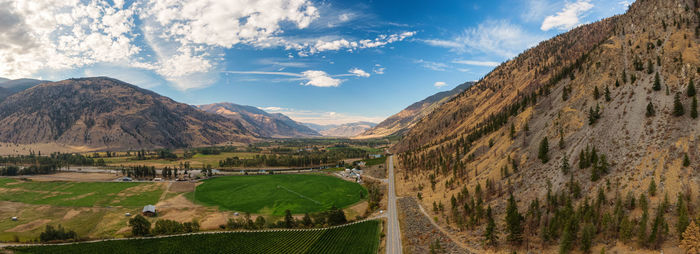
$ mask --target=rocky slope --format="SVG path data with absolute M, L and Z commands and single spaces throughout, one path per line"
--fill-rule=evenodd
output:
M 469 87 L 475 83 L 473 82 L 466 82 L 449 91 L 445 91 L 437 93 L 411 105 L 396 114 L 391 116 L 372 128 L 355 137 L 361 139 L 382 137 L 399 134 L 402 134 L 413 126 L 424 117 L 429 114 L 435 109 L 455 96 L 464 91 Z
M 423 207 L 431 208 L 436 204 L 445 204 L 445 210 L 436 209 L 434 214 L 443 226 L 465 230 L 459 236 L 472 243 L 481 242 L 485 218 L 483 212 L 475 220 L 474 209 L 493 207 L 501 244 L 514 242 L 506 241 L 505 207 L 508 193 L 514 193 L 519 211 L 524 217 L 527 246 L 537 246 L 545 252 L 556 252 L 563 236 L 573 234 L 575 239 L 566 249 L 584 248 L 579 240 L 583 226 L 590 224 L 594 227 L 594 253 L 606 246 L 606 251 L 628 252 L 635 248 L 663 248 L 665 252 L 679 252 L 679 211 L 684 207 L 691 211 L 698 207 L 698 176 L 700 121 L 690 115 L 694 97 L 686 95 L 689 85 L 700 81 L 699 8 L 697 1 L 675 0 L 639 0 L 625 14 L 580 27 L 541 43 L 498 67 L 473 86 L 435 110 L 414 126 L 394 148 L 400 155 L 399 185 L 401 194 L 414 196 L 421 193 Z M 615 204 L 643 194 L 647 209 L 632 205 L 618 209 Z M 674 114 L 676 93 L 685 114 Z M 688 203 L 683 205 L 675 201 L 678 194 L 688 198 Z M 469 197 L 484 201 L 477 207 L 468 202 Z M 651 231 L 666 224 L 669 231 Z M 664 205 L 665 196 L 669 197 L 672 208 Z M 616 218 L 603 224 L 605 216 Z M 592 217 L 574 216 L 590 212 Z M 580 227 L 563 227 L 570 222 Z M 634 232 L 631 243 L 627 232 Z M 598 202 L 594 210 L 589 210 L 594 202 Z M 478 243 L 474 247 L 485 248 Z M 651 192 L 652 181 L 655 191 Z
M 217 104 L 200 105 L 196 107 L 207 112 L 219 114 L 229 118 L 238 120 L 245 128 L 265 137 L 283 138 L 298 137 L 305 137 L 322 136 L 319 133 L 299 123 L 280 113 L 275 114 L 271 114 L 252 106 L 247 106 L 230 103 L 215 103 Z
M 24 144 L 41 143 L 53 143 L 109 149 L 131 149 L 165 147 L 177 147 L 211 145 L 229 142 L 251 141 L 258 135 L 247 129 L 238 121 L 201 111 L 189 105 L 179 103 L 150 91 L 110 78 L 90 78 L 72 79 L 41 84 L 10 96 L 0 103 L 0 142 L 8 142 Z
M 20 92 L 29 88 L 45 82 L 51 82 L 49 81 L 40 80 L 32 79 L 19 79 L 13 80 L 5 78 L 0 78 L 0 101 L 8 97 L 13 94 Z

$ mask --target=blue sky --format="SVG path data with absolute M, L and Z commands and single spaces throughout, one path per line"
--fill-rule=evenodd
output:
M 195 104 L 226 102 L 256 106 L 271 112 L 284 113 L 299 121 L 323 124 L 362 121 L 378 122 L 411 104 L 437 92 L 450 89 L 466 81 L 477 80 L 496 66 L 541 41 L 580 25 L 625 12 L 629 1 L 581 0 L 560 1 L 548 0 L 435 1 L 325 1 L 303 0 L 252 0 L 218 1 L 214 0 L 58 1 L 0 0 L 9 7 L 0 11 L 0 53 L 0 77 L 29 77 L 53 80 L 87 76 L 111 76 L 154 91 L 184 103 Z

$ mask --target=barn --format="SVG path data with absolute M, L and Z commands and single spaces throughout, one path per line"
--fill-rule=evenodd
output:
M 156 211 L 156 207 L 153 205 L 147 205 L 143 208 L 142 213 L 145 216 L 155 217 L 157 215 Z

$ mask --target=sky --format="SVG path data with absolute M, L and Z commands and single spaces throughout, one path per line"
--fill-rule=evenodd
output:
M 35 78 L 56 81 L 74 77 L 110 76 L 159 93 L 180 102 L 196 105 L 223 102 L 255 106 L 272 113 L 283 113 L 298 121 L 320 124 L 339 124 L 358 121 L 379 122 L 411 104 L 435 93 L 451 89 L 462 83 L 480 79 L 499 64 L 542 41 L 581 25 L 623 13 L 631 1 L 605 0 L 499 0 L 479 1 L 457 0 L 424 1 L 412 0 L 381 1 L 249 0 L 0 0 L 0 78 Z

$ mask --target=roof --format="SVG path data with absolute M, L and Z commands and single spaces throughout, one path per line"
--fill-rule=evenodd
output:
M 147 205 L 143 208 L 142 213 L 149 212 L 155 213 L 156 211 L 156 207 L 153 205 Z

